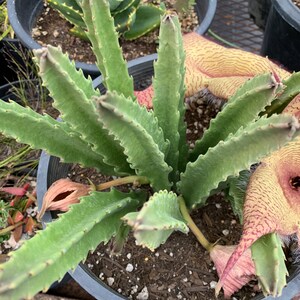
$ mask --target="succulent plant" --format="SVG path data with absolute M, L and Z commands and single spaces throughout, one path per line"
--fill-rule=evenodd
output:
M 106 242 L 114 237 L 120 238 L 124 232 L 124 223 L 131 227 L 138 244 L 154 249 L 160 246 L 175 230 L 187 233 L 190 228 L 210 252 L 215 247 L 209 244 L 195 227 L 189 215 L 191 210 L 204 205 L 208 197 L 224 186 L 237 180 L 239 173 L 299 135 L 299 124 L 297 118 L 286 114 L 263 116 L 264 109 L 278 99 L 285 104 L 290 98 L 290 93 L 282 100 L 283 88 L 277 77 L 269 73 L 245 82 L 229 100 L 224 108 L 211 123 L 203 138 L 197 141 L 194 149 L 189 149 L 186 142 L 185 107 L 184 103 L 185 87 L 185 52 L 177 15 L 170 13 L 164 15 L 161 21 L 158 59 L 154 66 L 153 99 L 153 111 L 140 105 L 134 95 L 133 81 L 129 74 L 118 43 L 118 35 L 111 17 L 109 3 L 104 0 L 81 0 L 80 5 L 87 30 L 107 92 L 101 96 L 99 89 L 94 89 L 90 78 L 86 79 L 83 75 L 60 49 L 51 46 L 35 51 L 35 57 L 40 69 L 40 75 L 54 100 L 54 104 L 61 114 L 61 122 L 53 119 L 47 115 L 40 115 L 15 103 L 0 102 L 0 131 L 35 148 L 42 148 L 52 155 L 58 156 L 65 162 L 78 163 L 84 166 L 98 169 L 101 173 L 121 177 L 104 185 L 79 188 L 73 184 L 65 189 L 70 197 L 63 202 L 64 211 L 66 203 L 75 203 L 62 215 L 11 255 L 11 259 L 0 267 L 0 299 L 16 299 L 32 296 L 39 291 L 47 289 L 52 282 L 63 277 L 66 271 L 72 269 L 102 242 Z M 101 190 L 123 183 L 138 185 L 149 184 L 153 192 L 150 197 L 141 189 L 132 189 L 128 194 L 112 188 L 109 192 Z M 67 182 L 60 182 L 53 186 L 50 194 Z M 292 87 L 298 84 L 289 80 Z M 82 197 L 82 191 L 89 194 Z M 76 192 L 80 199 L 75 199 Z
M 133 40 L 144 35 L 158 27 L 160 23 L 160 17 L 164 14 L 165 10 L 164 5 L 156 6 L 157 5 L 143 3 L 139 0 L 109 0 L 110 10 L 111 15 L 114 19 L 114 23 L 117 30 L 126 40 Z M 86 26 L 83 17 L 83 12 L 81 8 L 81 0 L 47 0 L 50 6 L 59 11 L 64 18 L 75 26 L 69 31 L 83 39 L 87 39 L 86 32 L 85 34 Z

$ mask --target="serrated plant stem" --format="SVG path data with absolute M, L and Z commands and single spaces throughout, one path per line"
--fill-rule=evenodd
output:
M 113 187 L 131 183 L 135 186 L 139 186 L 143 184 L 149 184 L 150 182 L 148 178 L 143 176 L 139 176 L 133 175 L 134 176 L 129 176 L 121 178 L 116 179 L 111 181 L 100 184 L 96 186 L 96 190 L 99 191 L 107 189 Z
M 214 245 L 207 240 L 201 231 L 194 222 L 191 217 L 189 213 L 184 200 L 182 196 L 179 196 L 178 198 L 180 210 L 184 219 L 187 223 L 188 226 L 195 236 L 201 245 L 209 252 L 211 251 Z

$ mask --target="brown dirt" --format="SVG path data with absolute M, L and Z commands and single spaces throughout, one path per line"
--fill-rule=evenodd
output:
M 49 7 L 46 7 L 43 11 L 41 16 L 38 21 L 36 26 L 33 30 L 33 36 L 41 45 L 45 45 L 49 44 L 62 47 L 63 51 L 68 53 L 72 59 L 89 63 L 95 63 L 95 58 L 90 48 L 90 44 L 69 33 L 69 31 L 72 27 L 72 25 L 59 15 L 56 11 Z M 127 61 L 142 56 L 155 53 L 158 45 L 158 30 L 154 31 L 133 41 L 127 41 L 122 38 L 119 40 L 123 51 L 124 57 Z M 192 9 L 180 17 L 182 22 L 182 33 L 192 32 L 198 23 L 196 14 Z
M 300 0 L 294 0 L 292 1 L 299 9 L 300 7 Z

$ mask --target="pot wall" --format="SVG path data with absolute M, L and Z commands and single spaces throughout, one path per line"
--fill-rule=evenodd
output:
M 293 4 L 291 0 L 273 0 L 265 30 L 261 52 L 262 56 L 267 56 L 271 59 L 281 64 L 291 71 L 300 71 L 300 9 Z
M 12 60 L 16 61 L 19 64 L 24 64 L 22 58 L 18 52 L 21 51 L 21 45 L 18 39 L 4 38 L 4 39 L 0 41 L 0 61 L 1 65 L 0 72 L 0 85 L 3 85 L 9 82 L 11 82 L 17 80 L 18 78 L 17 74 L 14 69 L 14 64 Z
M 271 5 L 272 0 L 248 0 L 248 8 L 250 17 L 252 18 L 254 22 L 259 28 L 264 29 L 266 25 Z

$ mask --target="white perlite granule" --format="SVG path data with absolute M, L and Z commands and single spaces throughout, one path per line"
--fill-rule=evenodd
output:
M 147 300 L 149 297 L 149 293 L 147 287 L 144 287 L 141 291 L 137 296 L 136 299 L 139 300 Z

